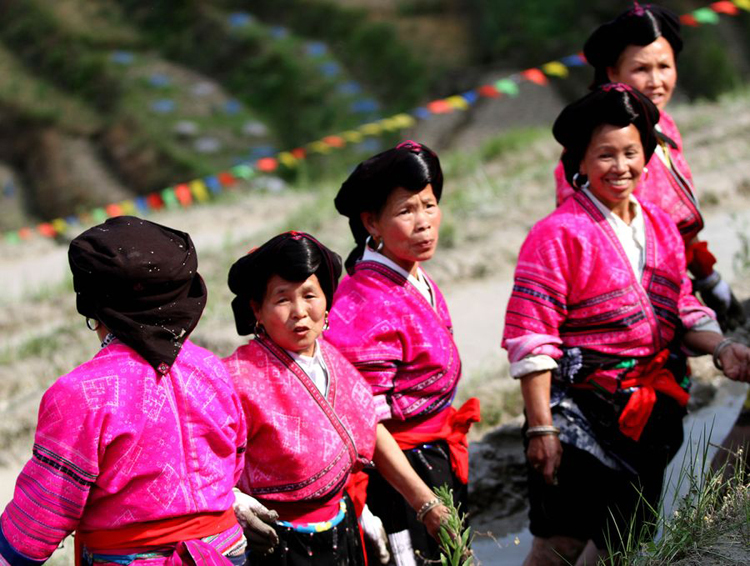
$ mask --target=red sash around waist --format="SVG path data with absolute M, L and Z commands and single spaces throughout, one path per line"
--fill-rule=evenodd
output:
M 452 469 L 462 483 L 468 483 L 469 464 L 468 457 L 468 443 L 467 434 L 472 424 L 480 421 L 480 401 L 476 398 L 470 398 L 457 410 L 451 407 L 444 411 L 445 415 L 441 416 L 444 420 L 441 426 L 432 431 L 421 432 L 412 430 L 420 426 L 411 421 L 395 424 L 388 423 L 388 428 L 401 449 L 406 450 L 415 448 L 423 444 L 441 440 L 446 441 L 449 449 Z
M 636 376 L 625 379 L 621 382 L 622 389 L 635 388 L 619 418 L 619 426 L 622 433 L 638 442 L 656 402 L 656 391 L 661 392 L 673 398 L 682 406 L 686 406 L 689 399 L 689 394 L 677 384 L 672 373 L 663 367 L 669 356 L 669 350 L 663 350 Z
M 200 543 L 199 539 L 218 534 L 234 526 L 237 522 L 233 509 L 222 512 L 204 513 L 155 521 L 136 523 L 120 529 L 87 531 L 81 530 L 76 532 L 75 540 L 76 552 L 76 565 L 80 566 L 80 559 L 83 546 L 95 553 L 111 553 L 118 550 L 155 547 L 165 545 L 186 542 Z M 211 556 L 202 556 L 203 560 L 199 563 L 190 555 L 194 555 L 189 545 L 178 545 L 169 564 L 229 564 L 212 546 L 201 543 L 198 550 L 201 555 L 210 551 Z

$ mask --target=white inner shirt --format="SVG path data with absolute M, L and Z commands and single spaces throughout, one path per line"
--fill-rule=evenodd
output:
M 631 214 L 631 221 L 629 225 L 597 199 L 588 188 L 581 189 L 593 202 L 602 213 L 612 228 L 625 252 L 635 276 L 640 283 L 642 277 L 645 263 L 646 238 L 645 227 L 642 210 L 640 205 L 634 196 L 629 196 L 629 203 Z
M 366 245 L 365 250 L 361 261 L 374 261 L 390 268 L 406 278 L 408 282 L 412 284 L 428 302 L 435 309 L 435 304 L 434 293 L 428 280 L 421 268 L 417 266 L 416 276 L 412 275 L 390 259 L 378 252 L 373 251 Z
M 327 395 L 328 381 L 328 371 L 319 346 L 316 340 L 315 349 L 313 356 L 309 356 L 295 353 L 287 350 L 287 352 L 315 384 L 317 388 L 324 397 Z

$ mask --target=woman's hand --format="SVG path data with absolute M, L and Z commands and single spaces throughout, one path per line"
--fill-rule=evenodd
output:
M 718 357 L 721 363 L 723 373 L 729 378 L 736 381 L 745 382 L 750 382 L 750 348 L 738 342 L 734 342 L 722 349 Z
M 429 510 L 424 516 L 422 521 L 430 535 L 438 542 L 440 542 L 439 533 L 441 526 L 447 519 L 450 513 L 449 509 L 445 506 L 441 504 Z M 451 533 L 451 537 L 455 535 L 455 533 Z
M 545 482 L 550 485 L 556 485 L 557 481 L 556 474 L 561 462 L 562 452 L 562 447 L 558 436 L 553 434 L 538 436 L 532 437 L 529 441 L 527 452 L 527 459 L 532 468 L 543 475 Z

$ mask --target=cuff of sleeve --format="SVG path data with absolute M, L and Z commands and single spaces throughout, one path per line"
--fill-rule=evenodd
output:
M 714 332 L 722 335 L 723 333 L 717 321 L 710 317 L 706 316 L 696 322 L 689 330 L 694 331 L 703 331 Z
M 377 394 L 373 396 L 374 401 L 376 418 L 380 422 L 393 418 L 392 411 L 385 394 Z
M 2 531 L 2 527 L 0 525 L 0 564 L 8 564 L 12 566 L 34 566 L 44 564 L 47 560 L 34 560 L 18 552 L 9 542 Z
M 547 355 L 531 355 L 533 356 L 528 356 L 510 365 L 510 376 L 517 379 L 534 372 L 552 370 L 556 369 L 558 365 L 554 359 Z

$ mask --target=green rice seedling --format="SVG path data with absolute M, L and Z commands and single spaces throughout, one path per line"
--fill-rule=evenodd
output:
M 439 535 L 440 540 L 441 566 L 471 566 L 475 564 L 474 556 L 470 548 L 473 537 L 471 529 L 465 522 L 465 514 L 460 512 L 460 506 L 455 506 L 453 498 L 453 492 L 446 484 L 434 490 L 436 494 L 444 506 L 448 508 L 449 512 L 448 518 L 442 523 Z

